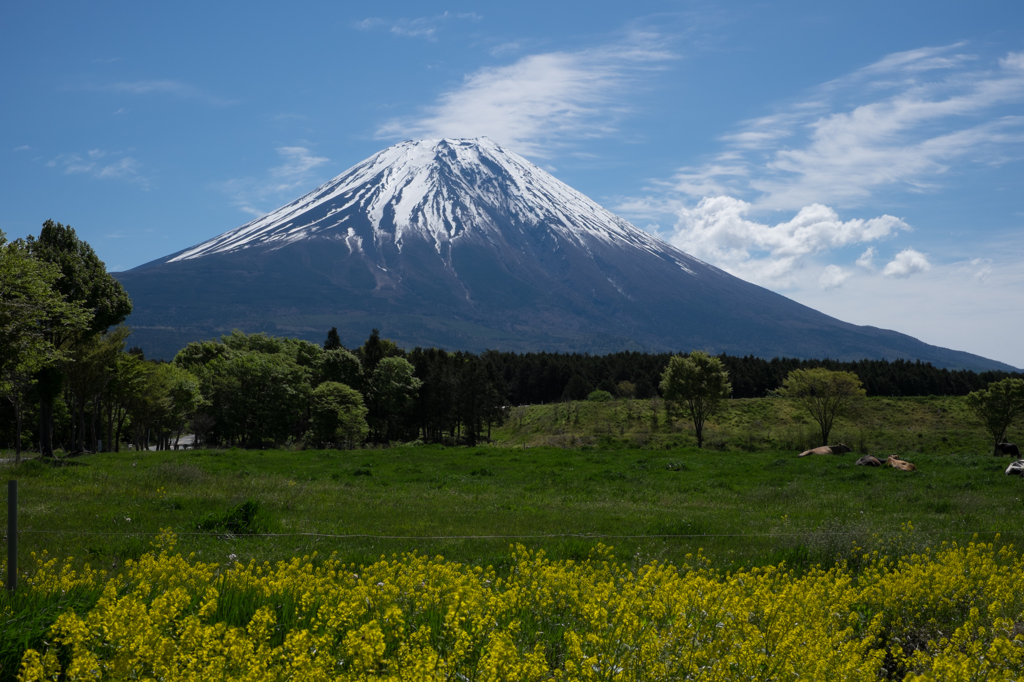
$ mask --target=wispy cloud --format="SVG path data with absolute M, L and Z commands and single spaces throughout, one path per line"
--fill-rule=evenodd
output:
M 13 152 L 26 151 L 31 150 L 31 146 L 27 145 L 22 145 L 12 149 Z
M 875 247 L 868 247 L 860 256 L 856 261 L 856 265 L 866 270 L 873 270 L 874 266 L 874 259 L 877 253 Z
M 145 79 L 147 80 L 125 81 L 117 82 L 96 86 L 87 86 L 88 89 L 136 95 L 166 95 L 184 99 L 195 99 L 217 106 L 226 106 L 236 103 L 235 100 L 207 94 L 190 84 L 170 79 Z
M 435 103 L 415 116 L 388 121 L 377 130 L 378 138 L 489 137 L 522 153 L 541 157 L 549 155 L 552 147 L 560 146 L 568 140 L 608 136 L 616 132 L 616 122 L 630 110 L 628 101 L 632 86 L 643 71 L 658 67 L 675 56 L 664 47 L 661 37 L 648 33 L 634 33 L 627 40 L 603 47 L 573 52 L 555 52 L 525 56 L 511 65 L 483 68 L 467 76 L 461 85 L 442 94 Z
M 121 152 L 110 152 L 100 149 L 92 149 L 82 154 L 76 153 L 61 154 L 47 162 L 48 167 L 60 169 L 66 174 L 82 174 L 97 179 L 113 179 L 137 184 L 146 189 L 149 187 L 149 180 L 140 174 L 141 165 L 136 159 Z
M 434 40 L 445 25 L 455 21 L 480 21 L 482 16 L 473 12 L 465 13 L 444 12 L 443 14 L 427 17 L 391 20 L 378 17 L 371 17 L 354 23 L 353 27 L 359 30 L 368 30 L 383 29 L 396 36 L 425 38 L 429 40 Z
M 1024 100 L 1024 53 L 1010 53 L 987 62 L 977 55 L 965 52 L 963 43 L 942 47 L 931 47 L 892 54 L 856 72 L 821 85 L 804 98 L 781 107 L 777 112 L 742 123 L 736 131 L 723 137 L 725 147 L 720 154 L 701 165 L 682 168 L 666 186 L 680 195 L 701 196 L 711 193 L 725 193 L 749 199 L 759 208 L 796 209 L 816 201 L 842 206 L 858 205 L 879 190 L 894 187 L 917 192 L 937 191 L 953 164 L 972 162 L 996 164 L 1024 156 L 1024 118 L 1015 106 Z
M 329 158 L 316 156 L 307 147 L 289 146 L 276 148 L 282 160 L 281 165 L 269 168 L 261 179 L 252 177 L 232 179 L 217 185 L 218 189 L 226 193 L 231 199 L 232 203 L 244 212 L 255 217 L 261 217 L 274 208 L 269 203 L 294 199 L 294 192 L 312 189 L 313 171 L 329 162 Z

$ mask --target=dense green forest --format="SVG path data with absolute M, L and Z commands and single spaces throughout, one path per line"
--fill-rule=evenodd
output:
M 190 343 L 169 363 L 148 361 L 140 348 L 129 348 L 131 330 L 121 325 L 131 311 L 131 300 L 89 246 L 68 227 L 48 220 L 39 237 L 7 243 L 0 232 L 0 397 L 0 447 L 50 454 L 55 447 L 71 452 L 117 450 L 128 444 L 135 448 L 173 448 L 183 433 L 194 434 L 197 445 L 259 447 L 288 444 L 320 447 L 416 440 L 473 444 L 489 436 L 516 406 L 584 400 L 597 390 L 608 397 L 646 399 L 659 397 L 659 384 L 672 355 L 632 352 L 603 355 L 487 351 L 479 354 L 430 348 L 402 349 L 373 330 L 360 348 L 345 349 L 333 328 L 323 344 L 236 331 L 217 340 Z M 963 396 L 1020 373 L 951 371 L 919 362 L 875 360 L 853 362 L 723 355 L 718 357 L 728 374 L 732 398 L 760 398 L 778 391 L 791 371 L 817 368 L 856 373 L 870 397 Z

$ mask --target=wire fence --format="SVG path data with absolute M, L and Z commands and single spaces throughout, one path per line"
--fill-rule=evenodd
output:
M 338 534 L 307 532 L 275 533 L 248 533 L 171 531 L 177 536 L 192 536 L 246 538 L 305 537 L 335 539 L 416 540 L 532 540 L 565 538 L 584 539 L 634 539 L 765 538 L 846 536 L 861 535 L 868 531 L 858 530 L 788 532 L 782 533 L 712 533 L 690 534 L 613 534 L 591 533 L 503 534 L 447 535 L 390 535 L 366 533 Z M 120 532 L 18 529 L 19 534 L 47 534 L 89 536 L 154 537 L 162 535 L 164 531 L 142 531 Z M 992 535 L 1012 535 L 1024 533 L 1020 530 L 1007 531 L 997 530 L 952 531 L 948 530 L 919 530 L 914 528 L 914 534 L 971 536 Z M 907 532 L 900 530 L 869 532 L 876 536 L 898 536 Z

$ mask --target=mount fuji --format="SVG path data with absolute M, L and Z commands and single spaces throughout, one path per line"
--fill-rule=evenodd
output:
M 951 368 L 1012 370 L 1011 366 L 971 354 L 932 346 L 901 333 L 842 322 L 706 264 L 626 222 L 525 159 L 485 138 L 407 141 L 385 149 L 300 198 L 256 220 L 187 249 L 116 275 L 133 299 L 134 340 L 152 357 L 169 358 L 189 341 L 210 338 L 237 329 L 320 340 L 335 326 L 347 346 L 359 345 L 373 326 L 403 347 L 430 346 L 467 350 L 553 351 L 603 353 L 623 350 L 688 351 L 694 348 L 740 355 L 804 357 L 918 359 Z

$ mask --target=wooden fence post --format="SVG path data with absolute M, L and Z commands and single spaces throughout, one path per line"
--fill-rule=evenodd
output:
M 17 520 L 18 506 L 18 480 L 8 480 L 8 527 L 7 531 L 8 549 L 7 556 L 8 560 L 7 567 L 7 590 L 13 592 L 17 589 L 18 567 L 18 524 Z

